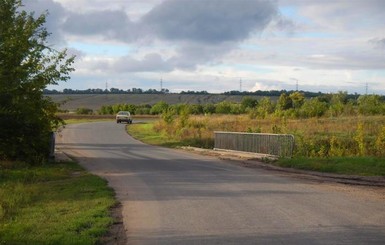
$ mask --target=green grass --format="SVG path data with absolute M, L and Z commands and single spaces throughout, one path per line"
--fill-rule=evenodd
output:
M 0 161 L 0 244 L 95 244 L 108 231 L 109 225 L 113 222 L 108 210 L 116 203 L 113 191 L 107 185 L 106 181 L 87 172 L 75 163 L 54 163 L 39 167 L 18 166 L 14 168 L 4 168 Z
M 130 135 L 139 140 L 143 142 L 148 144 L 161 146 L 170 147 L 174 147 L 183 145 L 183 143 L 182 142 L 171 139 L 164 134 L 160 133 L 157 133 L 153 128 L 153 122 L 148 122 L 150 123 L 146 123 L 132 124 L 127 127 L 127 131 Z
M 372 176 L 385 176 L 385 158 L 367 157 L 342 157 L 320 158 L 311 158 L 299 157 L 297 158 L 288 159 L 283 158 L 274 163 L 279 166 L 299 169 L 316 171 L 320 172 L 340 174 L 349 175 Z
M 66 124 L 71 124 L 86 123 L 93 122 L 110 121 L 114 121 L 114 119 L 98 118 L 86 118 L 76 119 L 72 118 L 74 119 L 68 119 L 64 120 Z

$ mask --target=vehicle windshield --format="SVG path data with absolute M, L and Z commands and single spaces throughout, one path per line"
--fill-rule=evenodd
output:
M 129 115 L 129 112 L 119 112 L 118 115 Z

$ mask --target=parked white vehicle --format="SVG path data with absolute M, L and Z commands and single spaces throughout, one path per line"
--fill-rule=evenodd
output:
M 132 123 L 132 119 L 130 113 L 131 112 L 125 111 L 119 111 L 116 116 L 116 122 L 118 123 L 125 122 L 129 124 L 131 124 Z

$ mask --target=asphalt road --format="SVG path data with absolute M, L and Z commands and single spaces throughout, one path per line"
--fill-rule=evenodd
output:
M 123 203 L 123 215 L 128 244 L 385 244 L 385 199 L 365 191 L 339 185 L 322 184 L 293 178 L 265 170 L 244 168 L 216 158 L 179 151 L 146 145 L 132 138 L 124 132 L 125 124 L 117 124 L 113 122 L 99 122 L 83 124 L 70 125 L 57 137 L 58 147 L 78 159 L 83 166 L 108 180 L 110 185 L 116 190 L 118 199 Z

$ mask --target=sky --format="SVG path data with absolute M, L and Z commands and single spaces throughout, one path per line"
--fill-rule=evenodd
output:
M 47 88 L 59 90 L 66 88 L 76 89 L 101 88 L 116 88 L 125 90 L 133 88 L 152 89 L 160 90 L 162 87 L 176 93 L 189 90 L 219 93 L 235 90 L 242 91 L 271 90 L 298 90 L 329 93 L 344 91 L 349 93 L 385 95 L 385 0 L 91 0 L 24 0 L 25 9 L 38 15 L 48 10 L 46 27 L 51 34 L 48 41 L 50 46 L 58 50 L 67 49 L 70 55 L 76 55 L 73 72 L 69 81 Z

